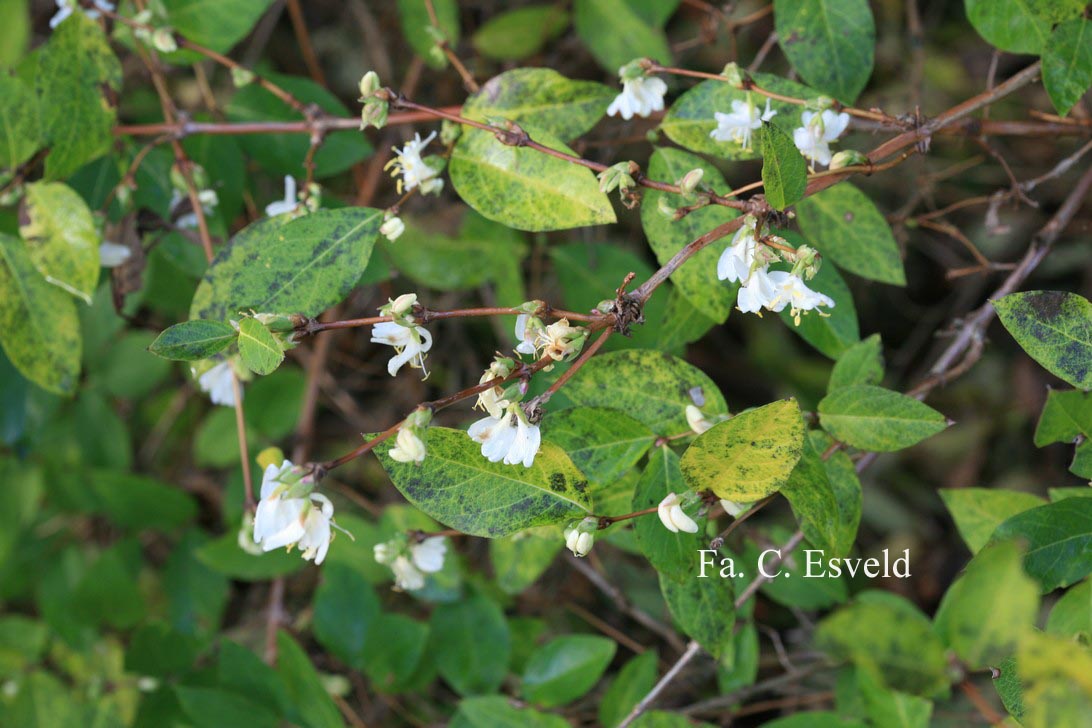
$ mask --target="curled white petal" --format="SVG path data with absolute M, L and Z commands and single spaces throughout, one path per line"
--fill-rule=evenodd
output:
M 421 571 L 427 573 L 435 573 L 442 569 L 447 548 L 446 539 L 439 536 L 424 539 L 421 543 L 410 545 L 410 551 L 413 563 Z
M 664 106 L 664 96 L 667 90 L 667 85 L 663 80 L 657 77 L 642 76 L 623 81 L 623 90 L 612 102 L 608 108 L 607 113 L 611 116 L 619 115 L 624 119 L 628 120 L 636 116 L 647 117 L 653 112 L 663 110 Z

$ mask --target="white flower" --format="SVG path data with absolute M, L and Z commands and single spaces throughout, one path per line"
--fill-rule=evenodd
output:
M 94 0 L 93 4 L 95 8 L 85 8 L 79 5 L 77 0 L 56 0 L 57 13 L 50 19 L 49 28 L 54 29 L 77 9 L 87 17 L 92 20 L 97 20 L 101 15 L 102 11 L 111 12 L 115 11 L 115 5 L 104 0 Z
M 594 544 L 594 532 L 599 527 L 595 518 L 587 517 L 575 526 L 571 526 L 565 529 L 563 533 L 567 547 L 576 557 L 584 557 L 591 551 Z
M 520 342 L 516 347 L 516 351 L 521 354 L 533 355 L 536 351 L 535 341 L 537 337 L 537 333 L 540 327 L 532 326 L 532 315 L 524 313 L 517 316 L 515 324 L 515 336 Z
M 801 313 L 814 309 L 820 306 L 832 307 L 836 304 L 832 299 L 825 295 L 810 289 L 800 277 L 784 271 L 769 272 L 769 279 L 776 292 L 775 296 L 767 306 L 770 311 L 779 312 L 788 305 L 795 323 L 799 326 Z
M 402 175 L 397 185 L 399 194 L 420 187 L 422 194 L 439 193 L 445 183 L 439 177 L 440 171 L 433 168 L 424 162 L 421 156 L 421 152 L 438 134 L 434 132 L 423 140 L 416 133 L 414 139 L 407 142 L 401 149 L 393 148 L 397 155 L 383 169 L 393 168 L 392 176 Z
M 395 216 L 386 220 L 379 228 L 379 232 L 385 236 L 388 240 L 392 242 L 402 235 L 405 230 L 405 224 L 399 217 Z
M 260 492 L 260 498 L 254 520 L 253 539 L 255 543 L 261 544 L 264 552 L 296 543 L 305 535 L 304 521 L 309 504 L 308 499 L 303 497 L 288 498 L 284 497 L 289 487 L 295 483 L 290 477 L 295 475 L 295 467 L 291 461 L 285 459 L 280 466 L 271 463 L 264 471 Z
M 122 265 L 129 260 L 132 254 L 131 250 L 128 246 L 109 242 L 104 242 L 99 245 L 100 263 L 103 267 L 113 268 Z
M 686 418 L 689 426 L 698 435 L 702 434 L 712 428 L 715 423 L 705 417 L 699 408 L 692 404 L 688 404 L 685 410 Z
M 672 491 L 662 500 L 657 509 L 658 516 L 665 527 L 670 531 L 677 533 L 681 531 L 689 533 L 697 533 L 698 525 L 694 520 L 683 512 L 681 499 Z
M 213 404 L 234 407 L 235 403 L 233 380 L 234 369 L 229 361 L 222 361 L 201 374 L 198 378 L 199 389 L 208 394 Z
M 388 362 L 388 371 L 391 376 L 395 376 L 401 367 L 408 363 L 413 368 L 425 369 L 425 353 L 429 351 L 432 345 L 432 337 L 428 330 L 416 325 L 407 326 L 393 321 L 380 323 L 373 326 L 371 342 L 393 346 L 396 353 Z
M 720 499 L 720 503 L 722 507 L 729 516 L 736 517 L 751 507 L 752 503 L 739 503 L 724 499 Z
M 735 233 L 730 244 L 724 251 L 718 260 L 717 269 L 718 280 L 728 280 L 729 282 L 746 281 L 755 267 L 756 250 L 758 243 L 755 239 L 756 220 L 748 215 L 743 226 Z
M 304 532 L 296 544 L 302 552 L 301 557 L 306 560 L 313 560 L 316 565 L 322 564 L 333 537 L 332 525 L 333 505 L 327 497 L 318 493 L 310 493 L 310 505 L 302 524 Z
M 802 126 L 795 129 L 793 133 L 794 143 L 803 155 L 815 164 L 828 165 L 832 159 L 829 143 L 835 141 L 847 128 L 850 118 L 845 112 L 837 113 L 828 109 L 818 116 L 815 112 L 805 111 L 802 115 Z
M 710 132 L 710 137 L 718 141 L 732 141 L 741 145 L 743 149 L 750 149 L 753 130 L 760 128 L 763 121 L 768 121 L 778 113 L 770 108 L 770 100 L 767 98 L 764 112 L 759 110 L 748 95 L 747 101 L 733 100 L 731 104 L 732 112 L 728 113 L 715 112 L 714 116 L 718 124 L 717 128 Z
M 412 561 L 417 568 L 426 573 L 434 573 L 440 571 L 443 567 L 447 547 L 445 538 L 441 536 L 434 536 L 425 539 L 419 543 L 411 544 L 409 548 Z
M 395 586 L 398 590 L 407 591 L 413 591 L 421 589 L 425 586 L 425 578 L 421 571 L 416 567 L 408 557 L 401 555 L 395 558 L 391 565 L 392 570 L 395 578 Z
M 198 201 L 205 216 L 210 215 L 217 206 L 219 201 L 217 193 L 209 188 L 198 192 Z M 183 229 L 198 229 L 197 217 L 195 212 L 191 211 L 179 216 L 175 222 L 176 227 Z M 184 203 L 189 201 L 189 196 L 183 194 L 176 188 L 172 193 L 169 208 L 172 214 Z
M 567 319 L 563 318 L 538 331 L 536 347 L 543 349 L 543 353 L 555 361 L 561 361 L 577 351 L 577 341 L 583 341 L 584 328 L 570 326 Z
M 656 111 L 664 110 L 664 96 L 667 90 L 667 84 L 660 78 L 641 75 L 634 78 L 623 79 L 623 90 L 612 102 L 608 108 L 607 112 L 609 116 L 620 115 L 623 119 L 630 120 L 634 115 L 645 117 Z
M 265 214 L 269 217 L 274 217 L 283 214 L 294 212 L 299 204 L 297 196 L 297 184 L 292 176 L 286 175 L 284 178 L 284 198 L 271 203 L 265 207 Z
M 510 405 L 506 413 L 500 418 L 490 416 L 479 420 L 472 424 L 467 433 L 471 439 L 481 444 L 481 454 L 491 462 L 502 462 L 512 465 L 521 463 L 526 467 L 531 467 L 541 444 L 541 435 L 539 426 L 530 424 L 519 405 Z
M 425 459 L 427 450 L 425 444 L 414 430 L 414 428 L 403 426 L 398 433 L 395 446 L 390 449 L 388 454 L 393 460 L 404 463 L 413 462 L 421 463 Z
M 753 271 L 737 292 L 737 308 L 744 313 L 756 313 L 765 307 L 769 307 L 776 298 L 777 292 L 768 272 L 768 266 L 764 266 Z

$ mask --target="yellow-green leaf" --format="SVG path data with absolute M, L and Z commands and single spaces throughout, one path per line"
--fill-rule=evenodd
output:
M 243 364 L 250 370 L 259 375 L 267 375 L 276 370 L 284 358 L 284 353 L 278 341 L 266 326 L 253 317 L 247 317 L 240 322 L 238 340 L 239 351 Z
M 1003 325 L 1027 353 L 1048 371 L 1076 387 L 1086 390 L 1092 389 L 1092 303 L 1080 295 L 1066 292 L 1049 291 L 1015 292 L 993 303 Z
M 99 252 L 100 239 L 91 213 L 83 199 L 73 190 L 63 183 L 38 182 L 27 187 L 20 230 L 34 265 L 49 282 L 90 303 L 98 278 L 100 265 Z
M 914 398 L 873 385 L 855 385 L 834 390 L 818 404 L 821 426 L 834 437 L 857 448 L 880 452 L 889 452 L 909 447 L 945 429 L 948 425 L 944 416 Z

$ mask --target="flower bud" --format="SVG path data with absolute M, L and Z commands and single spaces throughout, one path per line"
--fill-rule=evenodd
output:
M 806 280 L 810 280 L 816 275 L 820 268 L 821 264 L 821 256 L 818 251 L 807 245 L 800 245 L 796 250 L 792 261 L 793 263 L 792 274 L 800 277 Z
M 399 217 L 393 216 L 386 220 L 379 228 L 379 232 L 385 236 L 388 240 L 392 242 L 402 235 L 405 230 L 405 224 Z
M 271 447 L 263 450 L 258 454 L 256 460 L 258 464 L 263 471 L 271 465 L 278 465 L 285 460 L 283 452 L 279 447 Z
M 361 79 L 359 83 L 359 88 L 361 100 L 371 97 L 381 86 L 380 78 L 375 71 L 368 71 Z
M 647 66 L 649 63 L 648 59 L 640 58 L 632 61 L 619 69 L 619 76 L 622 81 L 631 80 L 643 77 L 647 75 Z
M 730 85 L 739 88 L 743 86 L 743 75 L 737 63 L 731 62 L 724 67 L 720 75 L 724 77 Z
M 577 557 L 584 557 L 591 551 L 594 544 L 594 533 L 598 528 L 598 521 L 593 517 L 587 517 L 578 523 L 565 529 L 564 536 L 567 548 Z
M 236 88 L 241 88 L 247 86 L 255 80 L 255 74 L 248 69 L 240 67 L 233 67 L 231 70 L 231 74 L 233 83 Z
M 407 293 L 401 295 L 390 303 L 390 315 L 395 316 L 402 316 L 410 312 L 417 302 L 417 297 L 415 293 Z
M 601 172 L 598 176 L 600 183 L 599 187 L 601 192 L 608 193 L 615 189 L 619 189 L 623 192 L 635 186 L 635 181 L 631 173 L 633 166 L 632 162 L 620 162 Z
M 724 499 L 720 499 L 720 503 L 722 507 L 729 516 L 736 517 L 750 508 L 751 503 L 739 503 Z
M 360 129 L 362 130 L 370 126 L 380 129 L 386 126 L 389 112 L 389 102 L 373 98 L 369 98 L 364 103 L 361 113 L 361 122 Z
M 818 111 L 823 111 L 832 108 L 836 103 L 833 98 L 824 95 L 812 99 L 808 99 L 805 105 L 806 109 Z
M 170 28 L 158 28 L 152 34 L 152 45 L 159 51 L 163 53 L 172 53 L 178 50 L 178 45 Z
M 678 209 L 671 205 L 666 194 L 658 197 L 657 207 L 657 211 L 664 216 L 674 221 Z
M 867 165 L 870 161 L 866 155 L 856 150 L 842 150 L 833 155 L 829 168 L 830 170 L 834 170 L 850 166 Z
M 705 417 L 703 413 L 695 406 L 691 404 L 686 406 L 685 413 L 688 424 L 693 431 L 699 435 L 707 431 L 713 427 L 714 422 Z
M 693 192 L 700 183 L 704 175 L 704 170 L 701 168 L 696 168 L 689 171 L 678 183 L 680 188 L 684 194 L 689 194 Z

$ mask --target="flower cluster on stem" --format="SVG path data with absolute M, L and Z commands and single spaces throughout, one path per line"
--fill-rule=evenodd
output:
M 371 342 L 392 346 L 396 354 L 388 361 L 388 373 L 394 377 L 402 366 L 408 364 L 411 368 L 422 369 L 426 378 L 429 374 L 425 368 L 425 354 L 432 348 L 432 337 L 429 331 L 416 323 L 411 312 L 417 301 L 416 294 L 411 293 L 402 295 L 380 308 L 380 313 L 385 316 L 391 316 L 393 320 L 375 324 L 372 330 Z

